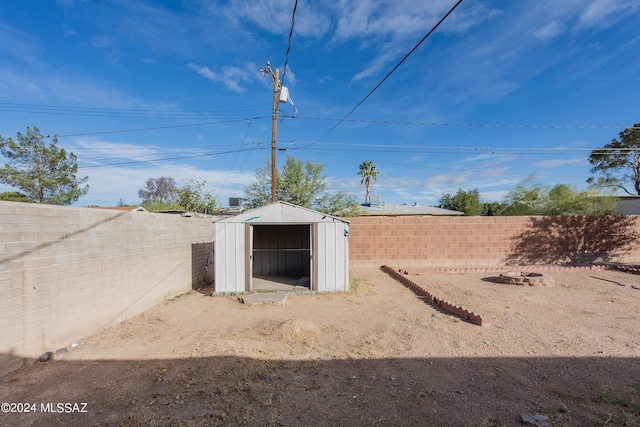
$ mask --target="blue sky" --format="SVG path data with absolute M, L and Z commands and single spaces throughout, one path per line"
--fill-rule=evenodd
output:
M 443 194 L 478 188 L 484 201 L 502 200 L 507 191 L 533 172 L 541 183 L 583 186 L 589 176 L 588 152 L 617 138 L 620 131 L 640 121 L 640 0 L 464 0 L 448 19 L 346 120 L 341 121 L 454 5 L 456 0 L 354 0 L 317 1 L 299 0 L 284 81 L 299 114 L 288 104 L 281 104 L 277 133 L 279 166 L 287 156 L 324 163 L 330 190 L 350 192 L 364 202 L 364 188 L 357 173 L 360 162 L 373 159 L 380 173 L 371 190 L 388 203 L 436 204 Z M 120 199 L 129 204 L 140 203 L 137 193 L 148 177 L 172 176 L 180 186 L 185 179 L 205 180 L 223 206 L 254 180 L 255 169 L 270 159 L 273 82 L 259 71 L 269 62 L 283 73 L 294 0 L 199 1 L 58 1 L 4 1 L 0 6 L 0 134 L 6 139 L 35 126 L 45 135 L 59 135 L 59 145 L 77 154 L 81 176 L 88 176 L 91 189 L 76 205 L 116 205 Z

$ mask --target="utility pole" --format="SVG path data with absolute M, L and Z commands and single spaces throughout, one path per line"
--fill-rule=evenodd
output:
M 277 121 L 278 99 L 278 95 L 280 90 L 279 71 L 276 67 L 275 72 L 271 69 L 270 62 L 267 62 L 266 67 L 261 70 L 264 75 L 268 74 L 273 78 L 274 87 L 272 121 L 272 136 L 271 147 L 272 151 L 271 156 L 271 203 L 277 202 L 276 193 L 277 174 L 276 167 L 276 137 Z

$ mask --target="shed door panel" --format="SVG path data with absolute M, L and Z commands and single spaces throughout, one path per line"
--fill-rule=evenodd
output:
M 311 251 L 310 232 L 310 225 L 303 225 L 253 225 L 253 233 L 254 237 L 253 246 L 253 275 L 280 276 L 310 276 Z

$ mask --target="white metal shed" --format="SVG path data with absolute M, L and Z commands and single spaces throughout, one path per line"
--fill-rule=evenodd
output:
M 214 263 L 215 279 L 215 292 L 225 293 L 236 292 L 248 292 L 254 290 L 254 279 L 258 277 L 289 277 L 305 279 L 309 290 L 321 292 L 349 291 L 348 247 L 349 221 L 284 202 L 277 202 L 270 205 L 247 211 L 241 214 L 215 223 Z

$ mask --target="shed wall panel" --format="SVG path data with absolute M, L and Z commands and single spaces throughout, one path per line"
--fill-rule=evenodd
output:
M 214 256 L 215 260 L 215 288 L 216 292 L 244 292 L 246 279 L 245 270 L 245 227 L 244 223 L 222 223 L 218 222 L 216 224 L 216 235 Z
M 317 223 L 317 264 L 318 271 L 317 274 L 318 280 L 316 289 L 320 292 L 325 292 L 348 291 L 348 237 L 344 236 L 344 231 L 347 225 L 343 223 Z

